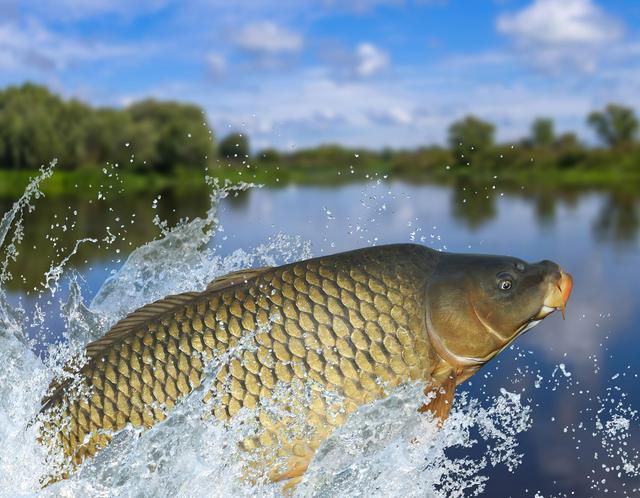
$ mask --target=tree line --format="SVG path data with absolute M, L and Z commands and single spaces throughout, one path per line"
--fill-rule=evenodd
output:
M 601 142 L 606 146 L 612 148 L 619 148 L 632 145 L 636 142 L 638 136 L 639 122 L 633 109 L 619 104 L 609 104 L 602 110 L 591 112 L 587 117 L 587 124 L 592 127 Z M 452 150 L 461 149 L 472 155 L 476 149 L 488 150 L 495 146 L 495 126 L 474 116 L 467 116 L 463 120 L 453 123 L 449 129 L 449 144 Z M 572 147 L 577 148 L 582 146 L 574 133 L 569 132 L 560 135 L 556 135 L 553 121 L 549 118 L 538 118 L 532 123 L 530 136 L 522 140 L 520 145 L 525 147 Z
M 539 117 L 532 124 L 530 134 L 517 144 L 498 144 L 495 140 L 496 127 L 491 123 L 471 115 L 453 123 L 448 129 L 448 147 L 427 146 L 408 151 L 387 149 L 380 151 L 352 150 L 333 144 L 284 154 L 274 149 L 266 149 L 252 156 L 247 134 L 231 133 L 217 143 L 202 109 L 192 104 L 146 99 L 119 109 L 91 106 L 75 99 L 65 100 L 39 85 L 25 84 L 0 90 L 0 169 L 34 169 L 56 157 L 62 169 L 75 169 L 93 167 L 107 163 L 130 164 L 137 169 L 168 172 L 178 166 L 201 167 L 216 163 L 233 164 L 250 162 L 265 165 L 282 164 L 304 169 L 343 166 L 357 155 L 360 167 L 373 166 L 380 162 L 392 163 L 395 170 L 427 170 L 447 164 L 468 165 L 487 168 L 530 162 L 534 149 L 537 162 L 564 168 L 602 159 L 601 149 L 588 148 L 572 133 L 557 134 L 552 119 Z M 640 158 L 638 141 L 639 123 L 633 109 L 617 104 L 610 104 L 603 109 L 591 113 L 585 118 L 607 149 L 616 152 L 616 157 Z
M 591 170 L 590 181 L 597 183 L 603 178 L 602 173 L 608 170 L 629 173 L 635 177 L 640 176 L 640 160 L 639 121 L 633 109 L 619 104 L 609 104 L 603 109 L 591 112 L 586 118 L 586 122 L 594 131 L 601 142 L 600 146 L 590 146 L 580 141 L 576 134 L 571 132 L 557 133 L 552 119 L 541 117 L 533 120 L 529 135 L 514 143 L 497 143 L 495 139 L 496 129 L 495 125 L 476 116 L 469 115 L 451 124 L 449 128 L 446 146 L 434 145 L 424 146 L 409 150 L 385 149 L 379 152 L 361 149 L 348 149 L 339 145 L 326 145 L 297 151 L 284 155 L 273 149 L 268 149 L 257 154 L 256 160 L 263 163 L 310 169 L 327 168 L 333 164 L 350 165 L 357 168 L 396 172 L 410 175 L 441 174 L 445 168 L 455 167 L 459 174 L 474 175 L 498 171 L 514 173 L 530 171 L 533 164 L 539 170 Z

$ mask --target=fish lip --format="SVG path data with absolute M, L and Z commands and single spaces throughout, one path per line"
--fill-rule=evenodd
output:
M 561 275 L 560 282 L 558 286 L 561 293 L 563 302 L 561 311 L 562 311 L 563 320 L 565 317 L 565 309 L 573 288 L 573 280 L 572 276 L 568 273 L 561 270 Z
M 532 316 L 532 320 L 541 320 L 545 318 L 551 314 L 552 313 L 560 309 L 560 307 L 548 306 L 550 305 L 543 304 L 543 305 L 538 313 L 533 317 Z
M 559 277 L 555 283 L 551 285 L 539 314 L 545 317 L 552 312 L 556 310 L 560 310 L 564 320 L 566 306 L 573 288 L 573 279 L 571 275 L 561 269 Z
M 534 321 L 539 322 L 543 320 L 556 311 L 563 311 L 563 306 L 551 306 L 544 304 L 539 311 L 526 322 L 525 325 L 529 323 Z

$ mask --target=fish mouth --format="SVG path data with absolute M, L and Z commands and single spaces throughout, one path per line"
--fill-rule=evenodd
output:
M 548 291 L 540 311 L 534 318 L 536 320 L 540 320 L 557 310 L 561 311 L 563 319 L 565 319 L 565 314 L 566 306 L 573 288 L 573 281 L 572 276 L 568 273 L 560 269 L 560 277 L 556 282 L 551 284 Z
M 541 321 L 555 311 L 561 311 L 564 320 L 566 307 L 573 287 L 573 280 L 570 274 L 560 270 L 560 276 L 558 280 L 550 285 L 542 306 L 538 313 L 536 314 L 523 324 L 521 328 L 518 332 L 518 336 L 536 326 Z

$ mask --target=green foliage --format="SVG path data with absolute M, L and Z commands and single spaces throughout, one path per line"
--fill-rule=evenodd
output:
M 494 145 L 494 140 L 495 128 L 493 124 L 482 120 L 474 116 L 468 115 L 462 120 L 455 122 L 450 126 L 449 131 L 448 138 L 451 149 L 457 152 L 457 156 L 458 163 L 466 163 L 477 158 Z
M 74 169 L 110 163 L 128 164 L 145 165 L 158 171 L 167 171 L 177 165 L 202 166 L 213 156 L 213 138 L 205 124 L 202 112 L 198 107 L 174 102 L 158 102 L 150 100 L 137 103 L 123 110 L 93 108 L 76 100 L 65 100 L 49 92 L 46 88 L 31 84 L 26 84 L 19 87 L 10 87 L 0 92 L 0 163 L 4 168 L 33 169 L 58 157 L 61 169 Z
M 564 133 L 558 138 L 554 144 L 554 148 L 556 153 L 556 163 L 558 167 L 563 168 L 573 167 L 584 161 L 586 158 L 586 151 L 574 133 Z
M 240 161 L 248 159 L 249 155 L 249 141 L 247 135 L 237 132 L 235 132 L 228 135 L 219 142 L 219 155 L 221 158 L 228 159 L 233 161 L 238 160 Z
M 335 169 L 343 171 L 348 169 L 357 170 L 371 169 L 374 168 L 374 163 L 379 160 L 379 154 L 374 152 L 361 149 L 352 149 L 336 144 L 327 144 L 318 146 L 319 147 L 298 150 L 288 155 L 286 162 L 288 164 L 294 165 L 298 168 L 306 170 L 328 170 Z
M 205 165 L 213 155 L 213 139 L 205 122 L 205 118 L 202 111 L 199 107 L 175 102 L 160 102 L 149 99 L 130 105 L 125 111 L 131 116 L 133 127 L 133 134 L 131 140 L 137 155 L 141 154 L 142 159 L 159 171 L 166 172 L 171 170 L 177 165 Z
M 538 118 L 532 123 L 531 134 L 531 141 L 534 146 L 545 147 L 551 146 L 555 140 L 555 134 L 553 121 L 548 118 Z
M 587 121 L 593 128 L 601 140 L 608 145 L 614 147 L 631 143 L 635 138 L 639 128 L 639 124 L 633 109 L 617 104 L 610 104 L 602 111 L 595 111 L 589 114 Z
M 110 109 L 96 109 L 89 117 L 85 126 L 84 159 L 85 166 L 101 164 L 107 162 L 125 164 L 133 153 L 125 146 L 131 139 L 133 128 L 131 118 L 126 112 Z
M 354 159 L 354 153 L 339 145 L 333 144 L 327 144 L 313 148 L 297 150 L 291 154 L 291 161 L 297 164 L 302 168 L 308 168 L 334 166 L 339 165 L 346 168 Z
M 419 149 L 415 151 L 405 151 L 390 155 L 390 151 L 383 151 L 382 157 L 390 157 L 393 171 L 401 173 L 413 174 L 420 173 L 430 173 L 436 170 L 443 170 L 454 162 L 454 157 L 451 151 L 441 147 L 433 146 Z
M 22 167 L 27 166 L 36 167 L 63 153 L 64 138 L 58 126 L 58 121 L 62 111 L 62 106 L 60 101 L 48 93 L 46 89 L 31 84 L 27 84 L 20 88 L 11 87 L 0 94 L 0 151 L 0 162 L 11 167 Z
M 453 123 L 449 129 L 449 143 L 451 148 L 455 149 L 459 147 L 470 148 L 479 148 L 486 149 L 490 147 L 494 144 L 494 138 L 495 128 L 493 124 L 482 120 L 474 116 L 470 115 L 461 120 Z
M 282 159 L 281 155 L 276 149 L 272 148 L 268 148 L 263 150 L 258 153 L 257 158 L 260 163 L 267 164 L 278 164 Z

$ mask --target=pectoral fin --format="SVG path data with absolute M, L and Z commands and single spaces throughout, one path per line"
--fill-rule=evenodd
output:
M 271 482 L 279 482 L 286 481 L 283 487 L 283 491 L 287 491 L 292 490 L 299 484 L 310 463 L 311 458 L 306 459 L 298 457 L 292 457 L 287 463 L 287 470 L 283 472 L 275 472 L 270 475 Z
M 438 427 L 441 427 L 444 422 L 448 417 L 452 406 L 456 384 L 456 375 L 454 371 L 450 370 L 439 376 L 434 377 L 424 392 L 431 399 L 418 410 L 422 413 L 429 411 L 433 414 L 434 418 L 439 418 Z
M 287 495 L 292 492 L 302 479 L 319 445 L 319 441 L 313 442 L 299 442 L 293 446 L 293 453 L 288 459 L 284 468 L 277 469 L 271 472 L 269 477 L 272 482 L 280 482 L 285 481 L 283 487 L 283 492 Z

